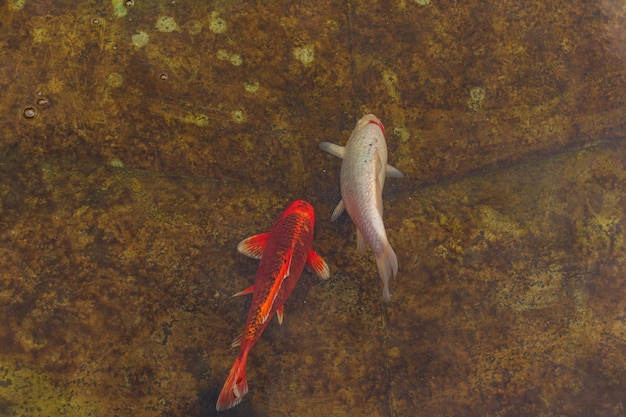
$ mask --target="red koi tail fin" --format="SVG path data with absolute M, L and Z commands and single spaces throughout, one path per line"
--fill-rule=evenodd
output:
M 216 406 L 216 411 L 225 411 L 239 404 L 244 396 L 248 391 L 248 386 L 245 371 L 247 353 L 242 354 L 235 361 L 229 375 L 219 396 Z

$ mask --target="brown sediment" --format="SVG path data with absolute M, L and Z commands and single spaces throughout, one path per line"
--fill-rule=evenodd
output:
M 123 1 L 100 6 L 9 1 L 0 12 L 0 254 L 0 415 L 212 415 L 217 393 L 236 354 L 229 343 L 242 329 L 249 300 L 229 297 L 252 283 L 257 263 L 236 253 L 236 243 L 268 225 L 289 201 L 304 197 L 317 209 L 315 248 L 331 266 L 331 280 L 322 283 L 306 272 L 286 306 L 284 325 L 271 324 L 251 354 L 248 372 L 250 393 L 231 415 L 367 416 L 486 415 L 521 416 L 585 415 L 612 416 L 624 412 L 625 372 L 624 204 L 626 184 L 625 10 L 603 2 L 498 2 L 414 1 L 353 3 L 135 2 L 122 13 Z M 391 163 L 407 176 L 386 182 L 384 220 L 401 269 L 391 285 L 391 306 L 379 303 L 381 286 L 371 256 L 357 256 L 353 225 L 346 217 L 327 222 L 339 198 L 339 161 L 318 150 L 321 140 L 344 144 L 357 119 L 370 111 L 385 123 Z

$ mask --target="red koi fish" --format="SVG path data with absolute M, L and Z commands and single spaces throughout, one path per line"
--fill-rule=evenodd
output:
M 220 394 L 216 406 L 217 411 L 223 411 L 238 405 L 248 390 L 245 371 L 246 361 L 250 350 L 259 339 L 272 317 L 276 314 L 281 325 L 283 318 L 283 306 L 297 283 L 306 264 L 315 274 L 324 279 L 329 278 L 329 268 L 325 261 L 311 248 L 313 239 L 314 225 L 314 208 L 307 202 L 300 199 L 290 204 L 268 232 L 253 236 L 239 243 L 237 249 L 241 253 L 254 258 L 261 259 L 256 275 L 254 285 L 234 295 L 235 296 L 252 293 L 252 300 L 243 333 L 233 341 L 233 346 L 240 345 L 240 351 Z

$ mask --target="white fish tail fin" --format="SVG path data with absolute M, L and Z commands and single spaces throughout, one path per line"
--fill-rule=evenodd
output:
M 394 277 L 397 275 L 398 267 L 398 263 L 396 255 L 393 249 L 388 242 L 387 242 L 382 253 L 376 255 L 376 262 L 379 274 L 384 286 L 383 291 L 383 299 L 386 303 L 390 301 L 390 296 L 388 284 L 392 276 Z

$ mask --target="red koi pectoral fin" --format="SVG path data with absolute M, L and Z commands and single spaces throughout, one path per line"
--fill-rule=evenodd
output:
M 327 264 L 320 255 L 319 255 L 311 248 L 307 257 L 306 264 L 309 269 L 321 279 L 328 279 L 330 275 L 329 268 Z
M 267 233 L 258 234 L 250 237 L 240 242 L 237 247 L 237 250 L 241 253 L 247 256 L 257 259 L 261 258 L 269 237 L 270 232 L 265 232 Z

